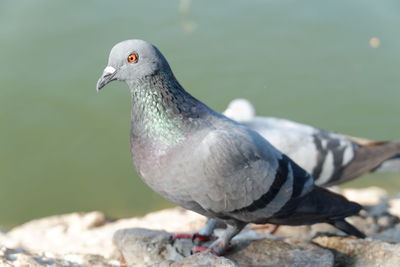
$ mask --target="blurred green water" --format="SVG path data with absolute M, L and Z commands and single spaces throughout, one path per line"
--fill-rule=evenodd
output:
M 110 48 L 117 42 L 126 39 L 139 38 L 154 42 L 167 57 L 177 77 L 188 91 L 217 110 L 223 110 L 231 99 L 244 96 L 252 101 L 260 114 L 282 117 L 353 135 L 376 139 L 400 139 L 399 107 L 400 63 L 400 2 L 364 0 L 316 1 L 274 0 L 242 1 L 98 1 L 2 0 L 0 4 L 0 123 L 0 226 L 11 226 L 36 217 L 75 211 L 101 210 L 115 217 L 138 215 L 171 205 L 156 195 L 138 179 L 130 162 L 129 145 L 129 94 L 124 83 L 112 83 L 100 94 L 95 93 L 95 84 L 106 63 Z M 349 184 L 355 186 L 380 185 L 394 192 L 400 191 L 400 174 L 373 174 Z M 370 41 L 374 37 L 379 38 L 380 46 L 372 49 Z

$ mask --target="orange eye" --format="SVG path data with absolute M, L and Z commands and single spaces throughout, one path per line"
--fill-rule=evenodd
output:
M 138 60 L 138 55 L 136 53 L 132 53 L 128 56 L 127 61 L 130 63 L 136 63 Z

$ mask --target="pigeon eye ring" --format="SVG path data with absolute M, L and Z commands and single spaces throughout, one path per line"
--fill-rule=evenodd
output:
M 136 63 L 138 60 L 138 55 L 136 53 L 132 53 L 128 56 L 127 61 L 130 63 Z

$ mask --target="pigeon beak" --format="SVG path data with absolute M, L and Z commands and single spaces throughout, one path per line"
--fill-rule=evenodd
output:
M 111 66 L 107 66 L 104 70 L 104 71 L 102 75 L 98 81 L 96 86 L 97 92 L 101 90 L 105 85 L 112 81 L 116 80 L 116 78 L 114 77 L 116 73 L 116 69 L 115 68 Z

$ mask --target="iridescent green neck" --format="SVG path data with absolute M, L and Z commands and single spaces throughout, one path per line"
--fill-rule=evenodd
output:
M 142 139 L 148 139 L 155 144 L 167 146 L 177 144 L 185 138 L 185 123 L 186 117 L 184 113 L 190 105 L 193 98 L 186 92 L 181 87 L 172 74 L 164 73 L 157 73 L 157 75 L 146 77 L 142 80 L 133 84 L 128 84 L 131 90 L 132 102 L 132 135 Z

